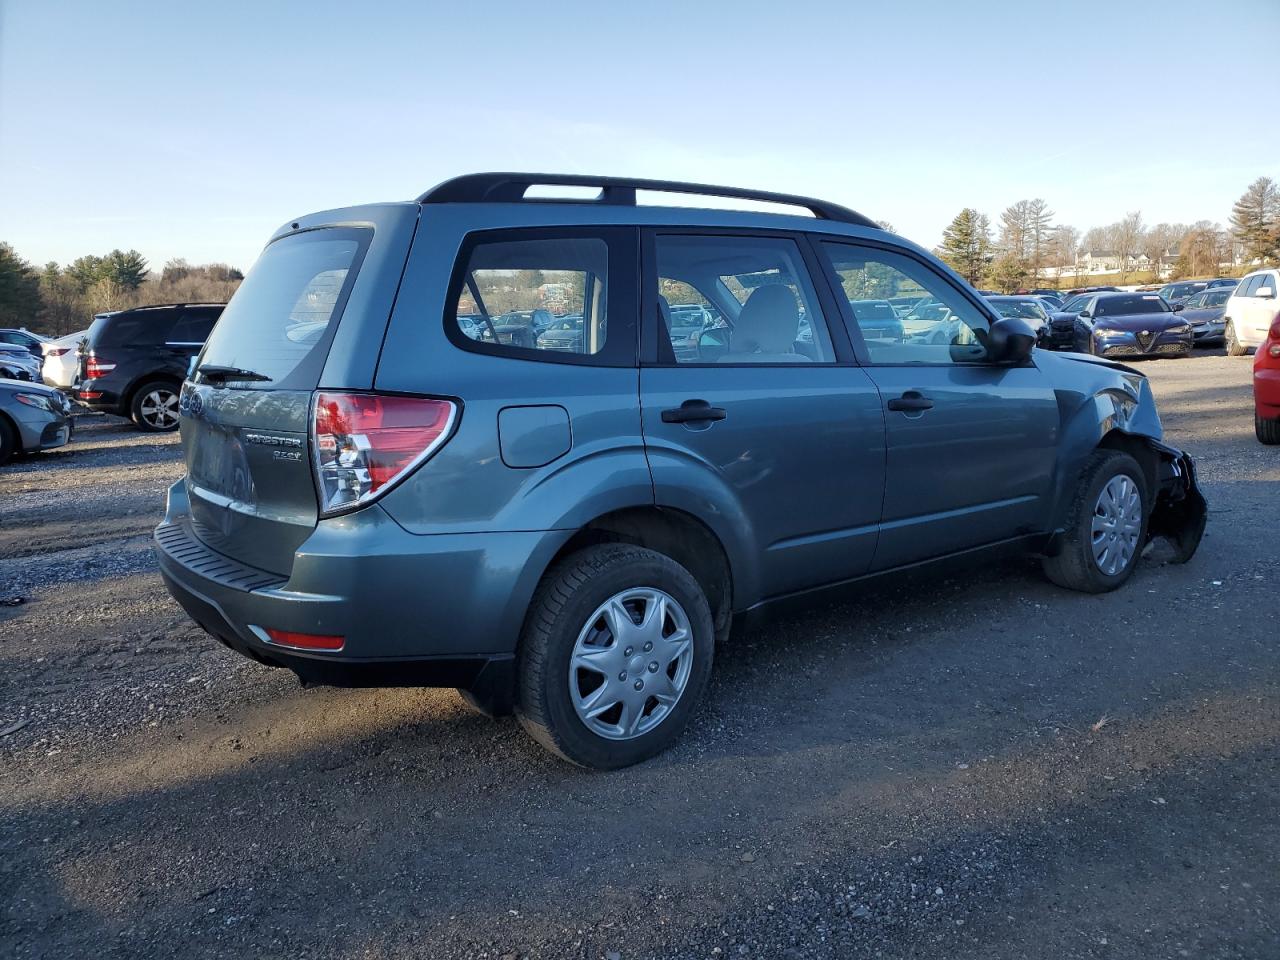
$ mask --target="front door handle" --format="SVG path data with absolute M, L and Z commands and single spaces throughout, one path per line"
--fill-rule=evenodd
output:
M 891 399 L 887 403 L 888 409 L 892 411 L 911 412 L 920 412 L 930 409 L 934 406 L 933 402 L 918 391 L 909 390 L 900 397 Z
M 666 423 L 688 423 L 710 421 L 721 421 L 727 418 L 727 412 L 724 408 L 711 406 L 702 400 L 686 400 L 680 407 L 666 409 L 661 412 L 661 420 Z

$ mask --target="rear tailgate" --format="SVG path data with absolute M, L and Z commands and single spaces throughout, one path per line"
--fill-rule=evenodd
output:
M 209 548 L 249 566 L 285 576 L 291 572 L 294 554 L 317 524 L 318 503 L 309 447 L 309 427 L 314 392 L 319 388 L 358 390 L 371 388 L 386 325 L 417 222 L 417 204 L 395 204 L 319 214 L 283 228 L 272 239 L 221 316 L 198 359 L 196 376 L 184 384 L 181 401 L 182 433 L 193 534 Z

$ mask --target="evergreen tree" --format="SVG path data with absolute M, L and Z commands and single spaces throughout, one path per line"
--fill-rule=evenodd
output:
M 972 208 L 964 208 L 945 230 L 939 252 L 942 259 L 971 284 L 976 285 L 985 272 L 992 258 L 989 218 Z
M 27 262 L 21 259 L 7 243 L 0 242 L 0 326 L 31 326 L 42 307 L 38 274 Z
M 1243 254 L 1246 262 L 1273 260 L 1280 257 L 1280 191 L 1271 179 L 1264 176 L 1254 181 L 1234 205 L 1231 220 L 1233 229 L 1243 248 Z

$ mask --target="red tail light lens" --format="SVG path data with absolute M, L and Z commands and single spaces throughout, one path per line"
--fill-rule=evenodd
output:
M 316 395 L 312 427 L 313 453 L 323 515 L 337 513 L 365 503 L 386 490 L 440 447 L 448 438 L 457 414 L 457 404 L 444 400 L 351 393 L 322 392 Z
M 60 357 L 70 352 L 70 348 L 54 348 L 46 350 L 46 356 L 56 357 Z
M 1269 329 L 1269 337 L 1273 340 L 1280 341 L 1280 320 L 1276 320 Z
M 86 359 L 85 370 L 85 379 L 92 379 L 101 377 L 112 371 L 116 367 L 116 363 L 109 363 L 102 360 L 91 353 Z

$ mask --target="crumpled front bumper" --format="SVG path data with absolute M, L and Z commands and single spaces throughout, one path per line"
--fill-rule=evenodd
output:
M 1163 537 L 1172 549 L 1171 562 L 1185 563 L 1195 554 L 1205 531 L 1208 507 L 1198 483 L 1194 461 L 1185 452 L 1153 440 L 1152 445 L 1158 456 L 1156 501 L 1149 521 L 1148 539 Z

